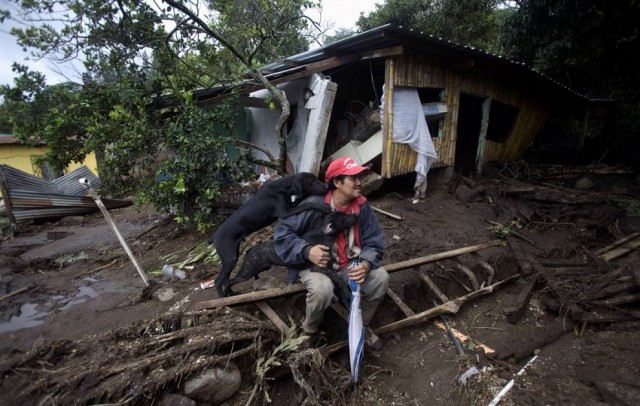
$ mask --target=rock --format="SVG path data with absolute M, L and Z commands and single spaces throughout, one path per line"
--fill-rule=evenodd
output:
M 196 376 L 187 380 L 184 386 L 184 395 L 196 401 L 209 404 L 218 405 L 230 398 L 238 391 L 241 381 L 241 375 L 236 363 L 230 362 L 226 367 L 220 366 L 205 370 Z
M 575 188 L 583 190 L 590 189 L 594 186 L 594 183 L 587 177 L 582 177 L 575 181 Z
M 461 183 L 455 190 L 455 196 L 460 200 L 465 203 L 474 202 L 480 202 L 483 200 L 482 195 L 485 189 L 481 186 L 478 186 L 473 189 Z
M 61 219 L 60 219 L 58 224 L 61 226 L 76 226 L 83 225 L 85 221 L 85 217 L 83 216 L 68 216 Z
M 168 302 L 172 300 L 176 297 L 176 293 L 174 292 L 173 288 L 169 287 L 162 287 L 164 288 L 160 288 L 153 292 L 152 297 L 157 300 L 164 303 L 164 302 Z
M 193 400 L 181 395 L 177 394 L 167 394 L 160 399 L 158 406 L 196 406 L 196 402 Z

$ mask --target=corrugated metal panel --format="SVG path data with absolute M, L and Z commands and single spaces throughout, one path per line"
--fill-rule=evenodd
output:
M 11 221 L 17 223 L 29 220 L 58 218 L 70 215 L 82 215 L 91 213 L 99 210 L 94 200 L 86 195 L 86 191 L 78 180 L 83 177 L 88 178 L 94 188 L 100 187 L 100 181 L 87 167 L 82 167 L 70 173 L 51 182 L 42 179 L 7 165 L 0 165 L 0 186 L 5 197 L 7 210 Z M 101 199 L 106 208 L 110 209 L 129 206 L 133 203 L 129 200 L 108 199 Z
M 447 40 L 419 32 L 398 27 L 388 24 L 297 55 L 290 56 L 281 61 L 272 63 L 261 68 L 266 72 L 265 78 L 272 80 L 298 72 L 304 69 L 304 65 L 322 61 L 337 56 L 364 54 L 372 51 L 400 46 L 404 48 L 406 55 L 428 55 L 434 57 L 445 57 L 451 60 L 473 59 L 475 66 L 482 65 L 494 69 L 508 71 L 522 76 L 523 80 L 536 82 L 551 89 L 560 90 L 562 94 L 588 101 L 589 99 L 564 85 L 548 77 L 521 63 L 469 46 L 459 45 Z M 194 92 L 198 100 L 211 98 L 228 90 L 228 86 L 209 89 L 204 89 Z M 258 84 L 252 80 L 248 80 L 243 84 Z
M 96 211 L 96 209 L 84 208 L 84 209 L 75 207 L 71 208 L 56 207 L 58 208 L 34 209 L 17 209 L 12 212 L 16 222 L 19 223 L 31 220 L 59 218 L 74 215 L 83 215 L 90 214 Z
M 4 172 L 4 176 L 8 185 L 11 185 L 10 190 L 37 191 L 45 193 L 62 193 L 62 191 L 55 185 L 50 182 L 7 165 L 1 165 L 2 171 Z
M 79 183 L 79 179 L 86 178 L 91 182 L 91 186 L 94 190 L 98 190 L 101 185 L 100 179 L 90 170 L 85 166 L 78 168 L 70 173 L 63 176 L 52 181 L 52 183 L 62 190 L 63 190 L 65 194 L 76 196 L 86 196 L 86 189 Z

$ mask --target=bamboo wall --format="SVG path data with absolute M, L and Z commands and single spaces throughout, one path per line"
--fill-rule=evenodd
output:
M 385 100 L 384 123 L 393 123 L 392 100 L 395 87 L 439 88 L 444 90 L 448 112 L 445 116 L 442 137 L 432 138 L 439 160 L 432 167 L 455 165 L 456 139 L 461 93 L 497 100 L 501 102 L 518 108 L 519 112 L 511 134 L 503 144 L 482 139 L 477 143 L 482 146 L 481 164 L 492 160 L 505 161 L 517 160 L 526 150 L 535 136 L 550 114 L 550 109 L 544 101 L 533 96 L 523 83 L 515 82 L 498 73 L 474 67 L 453 68 L 444 61 L 434 57 L 406 55 L 386 60 L 385 85 Z M 407 145 L 392 142 L 391 125 L 385 125 L 384 134 L 382 176 L 387 178 L 413 172 L 416 160 L 416 153 Z M 482 123 L 485 131 L 487 123 Z

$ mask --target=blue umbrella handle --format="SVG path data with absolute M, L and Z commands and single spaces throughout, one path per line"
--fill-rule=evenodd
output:
M 349 281 L 349 285 L 352 292 L 359 292 L 360 288 L 360 285 L 356 282 L 350 279 Z M 350 266 L 350 268 L 356 267 L 360 265 L 360 261 L 358 260 L 353 260 Z

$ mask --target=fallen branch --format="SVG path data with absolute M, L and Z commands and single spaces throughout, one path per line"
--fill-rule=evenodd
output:
M 112 263 L 106 264 L 104 265 L 99 267 L 92 271 L 93 272 L 97 272 L 109 267 L 115 264 L 118 260 L 119 259 L 116 259 L 111 262 Z
M 31 289 L 36 286 L 30 285 L 32 286 L 26 286 L 10 293 L 0 297 L 0 301 L 4 300 L 23 292 L 27 291 Z
M 624 247 L 616 248 L 612 250 L 607 252 L 601 256 L 604 260 L 609 261 L 619 258 L 629 253 L 639 247 L 640 247 L 640 239 L 636 239 L 627 243 L 626 242 Z
M 635 293 L 613 297 L 605 300 L 599 301 L 592 301 L 592 303 L 600 305 L 613 306 L 621 305 L 626 304 L 640 302 L 640 293 Z
M 628 241 L 632 240 L 639 236 L 640 236 L 640 232 L 635 232 L 631 234 L 614 242 L 613 243 L 602 248 L 596 251 L 595 250 L 595 254 L 600 256 L 601 255 L 627 242 Z
M 400 221 L 403 220 L 402 216 L 396 215 L 378 208 L 374 206 L 371 206 L 373 210 L 380 213 Z

